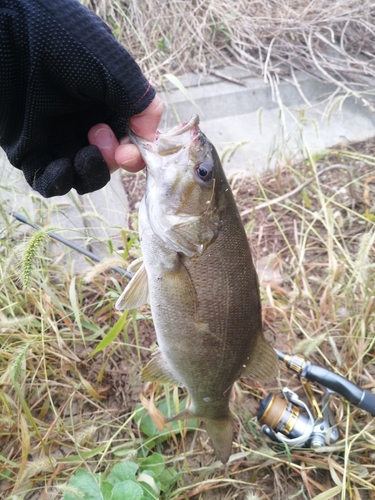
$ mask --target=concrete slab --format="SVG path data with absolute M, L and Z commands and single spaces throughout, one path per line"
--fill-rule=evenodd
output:
M 327 100 L 335 90 L 333 85 L 320 82 L 302 73 L 296 73 L 294 82 L 281 81 L 277 87 L 266 85 L 262 79 L 254 77 L 243 69 L 228 68 L 221 70 L 222 75 L 241 83 L 236 83 L 210 75 L 201 78 L 189 76 L 180 79 L 185 88 L 185 93 L 169 83 L 166 90 L 161 95 L 166 107 L 161 128 L 167 130 L 181 121 L 189 119 L 193 113 L 199 113 L 201 120 L 201 128 L 213 143 L 222 157 L 225 170 L 230 173 L 239 171 L 248 174 L 255 172 L 259 173 L 287 159 L 294 159 L 303 153 L 303 147 L 308 147 L 313 153 L 335 145 L 343 141 L 354 141 L 363 140 L 375 135 L 375 115 L 361 104 L 350 97 L 340 102 L 340 96 L 336 98 L 336 107 Z

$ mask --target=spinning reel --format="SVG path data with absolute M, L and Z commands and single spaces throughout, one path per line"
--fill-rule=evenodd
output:
M 289 368 L 298 374 L 311 404 L 311 410 L 294 392 L 287 388 L 283 389 L 284 399 L 274 394 L 270 394 L 261 401 L 260 407 L 257 417 L 259 422 L 262 426 L 262 431 L 272 440 L 276 442 L 285 443 L 289 446 L 308 447 L 319 447 L 335 443 L 339 438 L 339 433 L 335 423 L 334 417 L 329 407 L 329 397 L 333 394 L 341 395 L 349 402 L 375 416 L 375 394 L 361 388 L 339 375 L 325 368 L 313 364 L 299 355 L 289 356 L 275 350 L 278 357 Z M 320 407 L 311 389 L 309 382 L 316 382 L 323 388 L 324 392 Z

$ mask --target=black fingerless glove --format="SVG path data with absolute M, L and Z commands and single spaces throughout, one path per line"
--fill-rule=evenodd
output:
M 134 60 L 115 39 L 108 28 L 95 14 L 75 0 L 0 0 L 0 144 L 6 152 L 11 163 L 22 170 L 29 184 L 46 197 L 65 194 L 73 187 L 81 194 L 99 189 L 107 183 L 110 177 L 109 171 L 98 148 L 88 144 L 87 134 L 90 128 L 97 123 L 107 123 L 119 138 L 126 134 L 128 118 L 143 111 L 153 100 L 155 92 L 143 75 Z

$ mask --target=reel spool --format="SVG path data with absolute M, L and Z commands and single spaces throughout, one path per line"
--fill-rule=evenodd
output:
M 283 391 L 285 400 L 274 394 L 270 394 L 262 400 L 257 417 L 259 422 L 262 426 L 262 431 L 271 439 L 276 442 L 282 442 L 288 444 L 288 446 L 303 446 L 318 447 L 335 442 L 339 439 L 339 434 L 337 429 L 332 427 L 333 423 L 332 416 L 327 404 L 324 408 L 322 418 L 315 419 L 308 407 L 294 392 L 284 387 Z

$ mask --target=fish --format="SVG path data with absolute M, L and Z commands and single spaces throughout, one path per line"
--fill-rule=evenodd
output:
M 268 381 L 277 375 L 278 361 L 275 352 L 263 335 L 259 284 L 247 238 L 232 192 L 215 148 L 199 128 L 199 116 L 195 116 L 165 133 L 158 132 L 154 142 L 147 141 L 130 132 L 131 141 L 138 147 L 146 164 L 146 189 L 139 208 L 138 221 L 142 257 L 133 264 L 134 276 L 114 305 L 118 310 L 133 309 L 149 301 L 157 340 L 158 348 L 141 374 L 143 380 L 177 385 L 186 389 L 190 397 L 190 404 L 184 411 L 167 419 L 166 422 L 182 419 L 199 418 L 204 422 L 217 458 L 226 464 L 231 454 L 233 437 L 233 415 L 229 404 L 233 384 L 240 377 Z

